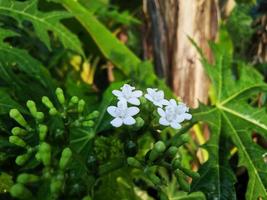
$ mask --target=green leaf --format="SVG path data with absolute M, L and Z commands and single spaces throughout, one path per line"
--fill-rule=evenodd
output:
M 190 194 L 189 194 L 185 192 L 177 191 L 175 195 L 170 197 L 169 196 L 169 200 L 204 200 L 206 199 L 204 194 L 201 192 L 194 192 Z
M 11 109 L 15 108 L 25 113 L 26 112 L 28 112 L 15 101 L 11 98 L 5 89 L 1 88 L 0 89 L 0 115 L 3 114 L 8 114 Z
M 36 80 L 43 88 L 43 90 L 50 92 L 50 94 L 54 93 L 55 88 L 55 84 L 49 72 L 40 62 L 29 55 L 27 51 L 20 49 L 15 48 L 2 41 L 6 38 L 17 35 L 11 31 L 6 31 L 0 28 L 0 78 L 7 83 L 20 89 L 24 85 L 30 91 L 35 92 L 39 92 L 34 90 L 37 84 L 36 83 L 30 87 L 25 82 L 22 78 L 22 74 L 32 78 Z M 17 71 L 19 69 L 20 73 Z
M 75 0 L 64 0 L 60 1 L 56 0 L 58 2 L 62 4 L 70 13 L 74 15 L 77 19 L 84 27 L 88 32 L 95 42 L 100 50 L 106 58 L 110 60 L 120 69 L 127 75 L 128 75 L 137 68 L 138 64 L 142 61 L 121 42 L 100 22 L 97 19 L 93 14 L 93 13 L 88 10 L 81 5 Z
M 222 120 L 221 113 L 216 109 L 208 107 L 201 105 L 194 115 L 194 120 L 208 121 L 211 132 L 211 137 L 207 143 L 202 147 L 209 151 L 209 158 L 207 162 L 202 165 L 199 171 L 201 178 L 193 180 L 191 191 L 203 191 L 206 195 L 207 199 L 212 199 L 216 198 L 222 200 L 229 200 L 227 199 L 235 200 L 236 198 L 234 185 L 236 180 L 234 175 L 228 163 L 227 155 L 227 149 L 225 146 L 226 140 L 221 133 L 224 131 L 222 125 Z
M 108 175 L 102 176 L 100 180 L 99 188 L 95 193 L 94 199 L 97 200 L 108 200 L 106 199 L 113 200 L 140 200 L 140 198 L 136 195 L 134 190 L 134 186 L 129 175 L 130 173 L 127 168 L 123 168 L 118 170 L 117 170 L 107 174 Z
M 252 133 L 256 131 L 266 139 L 267 137 L 267 115 L 266 110 L 254 107 L 250 103 L 254 96 L 253 95 L 267 90 L 267 84 L 265 84 L 261 75 L 253 68 L 242 63 L 236 63 L 236 69 L 232 68 L 232 61 L 231 57 L 221 45 L 211 44 L 215 58 L 215 64 L 208 64 L 205 59 L 202 60 L 206 70 L 210 78 L 216 94 L 216 101 L 214 106 L 210 108 L 200 109 L 194 116 L 196 120 L 203 120 L 213 125 L 217 129 L 212 128 L 212 135 L 210 140 L 207 144 L 209 153 L 212 157 L 210 159 L 214 159 L 214 153 L 221 149 L 226 152 L 223 148 L 230 142 L 226 140 L 230 139 L 238 149 L 239 161 L 239 166 L 245 166 L 248 172 L 249 180 L 246 195 L 246 199 L 253 200 L 251 199 L 267 198 L 267 190 L 266 192 L 267 183 L 266 164 L 263 159 L 264 149 L 252 140 Z M 211 180 L 204 177 L 206 173 L 202 173 L 202 177 L 195 182 L 196 188 L 209 184 L 219 186 L 224 182 L 218 176 L 215 180 Z M 217 153 L 217 160 L 214 165 L 220 166 L 221 161 L 225 159 L 225 155 Z M 214 173 L 221 173 L 218 166 Z M 206 187 L 207 190 L 206 195 L 213 190 Z M 223 196 L 214 196 L 220 199 L 224 199 Z M 206 165 L 213 162 L 209 160 Z M 208 115 L 214 113 L 211 117 Z M 217 135 L 217 139 L 213 138 Z M 205 168 L 204 164 L 201 168 Z M 232 181 L 234 184 L 234 177 Z M 216 118 L 217 120 L 211 118 Z
M 91 147 L 91 145 L 89 145 L 90 141 L 94 138 L 95 134 L 95 133 L 91 128 L 81 127 L 74 127 L 70 129 L 70 144 L 73 149 L 78 153 L 79 153 L 83 152 L 85 155 L 88 154 Z
M 65 48 L 70 49 L 82 55 L 84 55 L 81 45 L 78 38 L 65 27 L 60 21 L 60 20 L 71 17 L 69 13 L 61 11 L 57 11 L 45 12 L 39 11 L 37 5 L 39 0 L 28 0 L 23 2 L 14 0 L 5 0 L 0 2 L 0 13 L 7 16 L 12 17 L 20 23 L 27 21 L 31 22 L 34 28 L 37 35 L 43 43 L 44 42 L 50 49 L 50 41 L 49 32 L 51 31 L 62 43 Z

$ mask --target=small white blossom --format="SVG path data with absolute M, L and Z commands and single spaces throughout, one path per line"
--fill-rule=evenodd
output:
M 192 117 L 192 115 L 188 113 L 189 109 L 185 104 L 180 102 L 180 104 L 179 102 L 177 106 L 177 102 L 173 99 L 172 98 L 169 102 L 168 106 L 166 106 L 166 109 L 171 108 L 173 108 L 175 110 L 176 116 L 180 118 L 180 119 L 184 119 L 182 121 L 186 120 L 190 120 Z
M 111 124 L 115 127 L 119 127 L 123 125 L 123 124 L 128 125 L 132 125 L 136 123 L 136 120 L 132 117 L 135 115 L 138 113 L 139 113 L 139 108 L 135 107 L 127 107 L 127 102 L 125 101 L 120 101 L 117 103 L 117 107 L 115 106 L 110 106 L 107 108 L 107 112 L 112 116 L 115 118 L 111 121 Z
M 155 106 L 163 107 L 161 106 L 166 105 L 168 105 L 168 101 L 165 99 L 164 98 L 164 92 L 161 90 L 157 91 L 159 90 L 155 88 L 154 89 L 150 88 L 147 88 L 147 94 L 145 94 L 145 98 L 152 102 Z
M 177 129 L 181 128 L 181 124 L 179 124 L 185 120 L 190 120 L 192 117 L 192 115 L 188 113 L 189 109 L 184 103 L 178 103 L 178 106 L 174 99 L 172 99 L 168 102 L 170 103 L 165 107 L 165 110 L 161 109 L 163 108 L 158 108 L 158 113 L 160 116 L 159 124 L 166 126 L 170 126 L 173 128 Z
M 180 123 L 184 120 L 181 118 L 177 117 L 174 107 L 166 107 L 164 111 L 162 108 L 158 108 L 157 110 L 159 115 L 160 115 L 159 123 L 162 125 L 166 126 L 170 126 L 175 129 L 177 129 L 181 128 L 181 124 Z
M 113 90 L 112 93 L 116 96 L 117 96 L 120 101 L 125 101 L 130 103 L 134 105 L 140 105 L 140 102 L 138 98 L 142 96 L 142 91 L 138 90 L 135 90 L 135 87 L 133 87 L 127 84 L 124 84 L 123 87 L 119 88 L 122 90 Z

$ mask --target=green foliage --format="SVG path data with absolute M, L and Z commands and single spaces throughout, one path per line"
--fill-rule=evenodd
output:
M 31 22 L 35 30 L 35 32 L 39 39 L 43 42 L 50 48 L 51 48 L 50 42 L 49 31 L 53 33 L 57 39 L 61 41 L 65 48 L 73 50 L 78 53 L 83 54 L 83 50 L 82 50 L 80 42 L 77 37 L 66 28 L 60 21 L 61 20 L 67 18 L 71 16 L 68 12 L 55 11 L 46 13 L 38 10 L 37 6 L 38 2 L 37 0 L 30 0 L 23 2 L 16 1 L 10 0 L 0 1 L 0 11 L 1 15 L 4 15 L 15 18 L 20 24 L 21 27 L 24 20 Z
M 250 66 L 248 66 L 241 62 L 235 63 L 236 71 L 233 71 L 233 63 L 230 55 L 223 46 L 211 44 L 215 58 L 215 64 L 208 63 L 204 56 L 202 59 L 203 64 L 211 80 L 215 93 L 215 98 L 214 106 L 210 107 L 201 106 L 194 116 L 196 120 L 204 121 L 211 124 L 212 135 L 206 147 L 210 155 L 209 161 L 203 165 L 200 171 L 201 175 L 201 179 L 195 179 L 193 185 L 193 190 L 204 189 L 208 199 L 212 199 L 216 197 L 219 199 L 236 199 L 234 187 L 235 179 L 232 170 L 229 166 L 229 159 L 232 155 L 228 155 L 232 145 L 236 146 L 238 150 L 239 166 L 243 166 L 248 170 L 249 180 L 246 195 L 247 199 L 267 198 L 267 193 L 266 189 L 267 185 L 266 174 L 264 170 L 266 164 L 262 158 L 265 151 L 262 147 L 254 142 L 251 133 L 256 132 L 266 139 L 267 133 L 266 119 L 267 115 L 265 109 L 258 108 L 254 107 L 252 102 L 255 94 L 266 91 L 267 87 L 263 80 L 262 76 L 254 69 Z
M 167 98 L 173 97 L 172 91 L 165 85 L 164 81 L 156 78 L 151 61 L 142 61 L 132 49 L 138 49 L 138 37 L 132 28 L 141 23 L 131 12 L 137 8 L 123 10 L 119 5 L 121 1 L 99 0 L 52 0 L 48 1 L 28 0 L 0 0 L 0 199 L 35 199 L 46 200 L 51 199 L 116 200 L 123 199 L 132 200 L 225 199 L 240 199 L 237 190 L 240 184 L 238 172 L 240 168 L 246 169 L 248 176 L 245 199 L 267 199 L 266 149 L 255 141 L 255 136 L 265 141 L 267 137 L 267 116 L 265 108 L 258 108 L 257 103 L 259 94 L 265 94 L 267 86 L 261 74 L 245 62 L 250 43 L 250 38 L 254 31 L 250 26 L 253 19 L 250 15 L 253 1 L 240 1 L 228 19 L 224 22 L 220 32 L 220 44 L 211 44 L 215 63 L 209 63 L 202 54 L 202 62 L 211 81 L 211 105 L 202 105 L 194 111 L 193 121 L 187 123 L 179 131 L 169 128 L 162 129 L 155 121 L 157 113 L 143 98 L 140 108 L 143 112 L 138 114 L 135 125 L 114 130 L 110 123 L 111 117 L 106 113 L 108 106 L 115 104 L 112 90 L 120 88 L 124 83 L 130 83 L 144 91 L 148 87 L 157 87 L 163 89 Z M 210 138 L 203 146 L 208 152 L 208 159 L 200 168 L 198 172 L 190 170 L 197 160 L 194 154 L 198 147 L 186 132 L 196 123 L 204 127 L 204 123 L 209 124 Z M 129 41 L 124 45 L 116 36 L 119 30 L 128 35 Z
M 1 132 L 0 145 L 1 156 L 0 163 L 0 170 L 10 172 L 7 176 L 1 177 L 1 190 L 5 192 L 0 198 L 27 199 L 115 199 L 127 199 L 140 200 L 142 195 L 138 191 L 150 198 L 146 188 L 153 188 L 156 192 L 153 198 L 162 198 L 166 196 L 165 175 L 157 175 L 163 167 L 170 173 L 180 173 L 181 177 L 177 176 L 179 180 L 173 175 L 169 181 L 175 182 L 174 188 L 181 190 L 190 188 L 186 178 L 197 174 L 184 167 L 184 160 L 173 168 L 171 162 L 179 154 L 175 152 L 168 156 L 171 145 L 172 137 L 176 135 L 175 140 L 182 140 L 175 147 L 177 151 L 187 140 L 181 135 L 171 131 L 171 138 L 148 136 L 153 133 L 150 125 L 141 118 L 137 118 L 138 125 L 129 129 L 114 130 L 110 124 L 110 116 L 106 114 L 107 107 L 114 103 L 113 99 L 112 90 L 120 88 L 126 81 L 116 82 L 111 84 L 101 85 L 99 93 L 97 86 L 82 82 L 76 68 L 84 68 L 84 64 L 89 65 L 88 71 L 92 69 L 83 52 L 80 41 L 76 35 L 72 33 L 73 28 L 71 23 L 62 23 L 63 19 L 74 17 L 81 23 L 92 38 L 103 55 L 108 59 L 124 74 L 122 79 L 127 78 L 141 87 L 157 85 L 166 89 L 165 84 L 155 76 L 152 64 L 148 62 L 143 62 L 108 30 L 104 24 L 108 22 L 110 17 L 117 24 L 129 25 L 140 23 L 127 12 L 119 13 L 117 9 L 109 10 L 88 9 L 89 1 L 84 7 L 73 1 L 59 1 L 68 11 L 55 11 L 52 7 L 60 4 L 52 4 L 51 8 L 41 9 L 39 0 L 27 0 L 25 1 L 6 1 L 0 3 L 1 18 L 0 45 L 0 112 L 0 128 Z M 36 51 L 29 49 L 24 39 L 35 39 L 30 43 L 37 46 Z M 79 53 L 82 57 L 76 57 L 79 62 L 72 64 L 73 55 Z M 137 162 L 141 161 L 138 169 L 132 162 L 126 163 L 130 158 Z M 188 193 L 176 193 L 168 196 L 183 197 Z M 59 88 L 55 88 L 59 84 L 65 87 L 65 92 Z M 172 97 L 169 88 L 167 96 Z M 144 146 L 138 141 L 145 140 Z M 106 62 L 101 55 L 97 55 L 102 58 L 101 62 Z M 137 179 L 143 184 L 135 184 Z M 103 21 L 98 20 L 94 13 Z M 187 196 L 194 198 L 195 194 Z M 7 117 L 8 113 L 13 120 Z M 70 68 L 69 63 L 75 68 Z M 94 69 L 101 71 L 94 66 Z M 151 148 L 155 142 L 155 147 Z
M 64 1 L 59 1 L 66 9 L 76 17 L 88 32 L 97 44 L 103 54 L 106 58 L 111 60 L 115 65 L 128 75 L 136 69 L 137 65 L 141 62 L 138 57 L 137 57 L 111 33 L 97 19 L 93 16 L 92 12 L 89 11 L 75 1 L 73 0 L 70 1 L 66 0 L 62 0 Z

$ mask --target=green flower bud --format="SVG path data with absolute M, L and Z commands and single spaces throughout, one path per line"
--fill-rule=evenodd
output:
M 26 104 L 26 106 L 27 106 L 29 110 L 32 115 L 32 116 L 36 116 L 37 110 L 35 102 L 31 100 L 28 100 Z
M 177 159 L 175 159 L 172 163 L 172 167 L 174 170 L 177 169 L 181 170 L 184 174 L 193 178 L 199 178 L 200 176 L 198 173 L 186 168 L 182 167 L 180 161 Z
M 83 127 L 84 126 L 93 127 L 95 123 L 93 122 L 95 121 L 90 120 L 88 121 L 86 121 L 82 122 Z
M 13 185 L 10 190 L 10 192 L 11 196 L 16 198 L 25 200 L 32 199 L 32 193 L 23 185 L 19 183 L 18 183 L 14 185 Z
M 170 157 L 174 157 L 177 153 L 178 152 L 178 148 L 174 146 L 172 146 L 168 148 L 167 152 Z
M 127 160 L 128 165 L 136 168 L 142 168 L 142 164 L 137 160 L 133 157 L 128 157 Z
M 24 127 L 27 127 L 28 125 L 26 121 L 19 111 L 16 109 L 11 109 L 9 113 L 10 117 L 13 119 L 19 124 Z
M 138 130 L 143 127 L 144 123 L 144 121 L 141 117 L 137 117 L 136 119 L 136 123 L 134 124 L 133 129 L 137 131 Z
M 157 142 L 156 142 L 152 150 L 149 155 L 149 159 L 151 162 L 159 158 L 166 149 L 166 145 L 163 143 L 165 142 L 159 141 Z
M 39 127 L 39 138 L 42 142 L 44 140 L 47 134 L 48 128 L 46 125 L 40 124 Z
M 56 109 L 54 108 L 52 108 L 49 110 L 49 114 L 53 116 L 57 114 L 58 113 Z
M 155 143 L 154 148 L 157 152 L 162 153 L 165 151 L 166 147 L 167 146 L 163 143 L 165 142 L 159 141 Z
M 79 100 L 80 99 L 76 96 L 74 96 L 70 99 L 70 103 L 73 104 L 77 104 Z
M 187 192 L 191 191 L 190 190 L 190 186 L 189 183 L 185 180 L 183 176 L 179 171 L 180 170 L 176 170 L 175 173 L 175 175 L 179 184 L 179 185 L 181 188 L 183 190 Z
M 156 175 L 152 172 L 151 173 L 150 171 L 146 173 L 147 177 L 151 180 L 152 183 L 156 185 L 160 185 L 161 183 L 161 179 Z
M 14 127 L 11 131 L 11 133 L 15 136 L 23 136 L 27 135 L 27 131 L 19 127 Z
M 37 112 L 35 117 L 38 121 L 42 121 L 44 118 L 44 113 L 42 112 Z
M 50 190 L 52 194 L 58 194 L 59 193 L 61 189 L 63 184 L 62 181 L 54 178 L 51 180 L 50 186 Z
M 17 182 L 23 184 L 31 183 L 39 181 L 39 177 L 35 175 L 31 174 L 24 173 L 20 174 L 17 178 Z
M 99 111 L 93 111 L 93 112 L 89 114 L 86 118 L 86 120 L 94 119 L 99 117 L 100 114 Z
M 161 155 L 162 154 L 158 152 L 154 149 L 152 149 L 149 154 L 149 161 L 152 162 L 159 158 Z
M 27 162 L 29 160 L 30 156 L 30 154 L 26 154 L 28 153 L 24 154 L 23 154 L 16 157 L 15 163 L 20 166 L 24 165 L 26 161 Z
M 62 154 L 59 162 L 59 166 L 61 170 L 64 170 L 69 162 L 71 158 L 72 154 L 72 152 L 70 148 L 65 148 L 62 152 Z
M 85 104 L 85 102 L 82 98 L 80 101 L 79 99 L 78 106 L 78 111 L 79 113 L 83 112 Z
M 65 102 L 65 99 L 63 91 L 61 88 L 57 88 L 55 93 L 56 93 L 57 98 L 61 105 L 62 103 L 62 106 Z
M 18 146 L 22 147 L 26 147 L 27 145 L 22 139 L 17 136 L 10 136 L 9 138 L 9 142 Z
M 44 142 L 39 146 L 39 151 L 40 157 L 44 165 L 46 166 L 50 165 L 51 159 L 51 149 L 50 145 Z
M 179 147 L 188 142 L 190 138 L 189 137 L 186 133 L 185 135 L 181 135 L 179 138 L 179 140 L 173 141 L 172 140 L 172 145 L 177 146 L 175 147 Z
M 46 107 L 50 109 L 54 108 L 54 105 L 53 104 L 47 96 L 43 96 L 42 98 L 42 102 Z

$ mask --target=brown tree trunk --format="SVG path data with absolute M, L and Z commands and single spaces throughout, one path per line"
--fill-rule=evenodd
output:
M 155 66 L 158 76 L 165 77 L 167 82 L 173 89 L 176 95 L 182 98 L 182 100 L 192 107 L 198 107 L 198 101 L 207 102 L 208 98 L 208 87 L 209 83 L 202 66 L 199 60 L 199 56 L 195 48 L 188 39 L 188 37 L 192 38 L 203 50 L 207 57 L 211 59 L 211 52 L 208 45 L 208 40 L 215 40 L 218 26 L 218 6 L 216 0 L 144 0 L 144 7 L 149 17 L 151 25 L 152 42 Z

